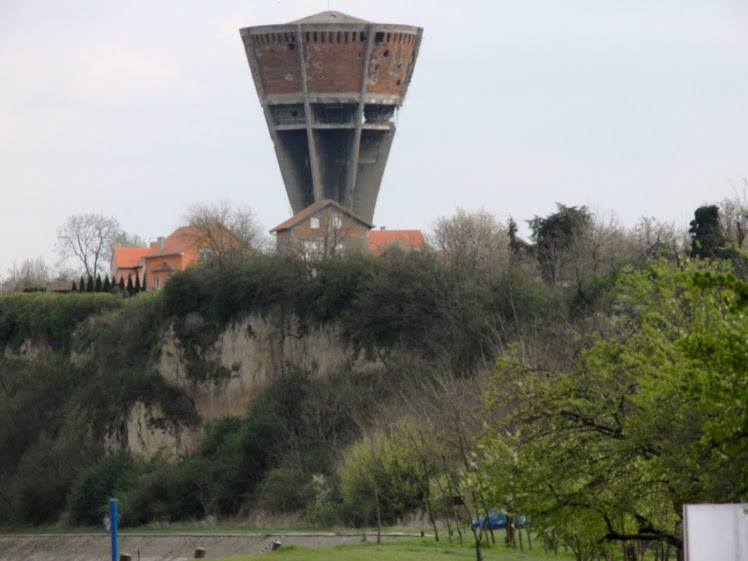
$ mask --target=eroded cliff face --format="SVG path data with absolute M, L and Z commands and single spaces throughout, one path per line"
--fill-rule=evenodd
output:
M 176 461 L 186 457 L 195 450 L 202 432 L 202 426 L 188 426 L 167 417 L 158 405 L 136 401 L 129 410 L 126 420 L 117 426 L 112 426 L 106 435 L 104 444 L 108 453 L 113 453 L 123 448 L 127 448 L 133 453 L 149 460 L 157 456 L 169 461 Z
M 205 348 L 190 348 L 188 343 L 181 341 L 173 324 L 162 334 L 161 351 L 155 368 L 168 382 L 181 388 L 193 401 L 201 422 L 195 427 L 183 426 L 167 418 L 159 406 L 136 402 L 131 409 L 126 422 L 111 431 L 106 446 L 111 450 L 126 446 L 133 452 L 149 458 L 157 454 L 176 459 L 182 458 L 194 451 L 206 422 L 227 416 L 241 416 L 245 414 L 252 399 L 278 375 L 298 368 L 320 376 L 341 367 L 360 369 L 376 367 L 377 363 L 363 356 L 341 337 L 340 329 L 330 324 L 312 327 L 303 327 L 293 318 L 282 319 L 251 315 L 231 325 L 221 332 L 213 344 Z M 195 376 L 195 356 L 202 365 L 209 365 L 209 373 L 203 376 Z

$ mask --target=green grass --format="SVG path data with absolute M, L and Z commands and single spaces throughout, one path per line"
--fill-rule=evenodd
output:
M 387 541 L 379 545 L 372 542 L 315 549 L 291 545 L 282 547 L 274 552 L 222 558 L 225 561 L 252 561 L 261 559 L 279 561 L 304 561 L 308 560 L 343 561 L 431 561 L 440 559 L 453 561 L 477 559 L 474 546 L 441 543 L 437 543 L 432 540 L 397 540 Z M 483 547 L 483 561 L 521 561 L 550 560 L 551 556 L 546 556 L 543 550 L 520 551 L 501 544 L 489 548 Z M 571 559 L 571 556 L 560 555 L 551 557 L 557 559 Z

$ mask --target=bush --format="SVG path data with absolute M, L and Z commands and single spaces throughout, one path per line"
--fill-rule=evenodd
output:
M 371 436 L 366 436 L 347 451 L 340 469 L 340 485 L 343 502 L 342 508 L 348 522 L 358 526 L 376 524 L 376 509 L 379 508 L 382 525 L 394 524 L 406 514 L 423 508 L 426 491 L 425 481 L 418 475 L 419 471 L 417 460 L 407 448 L 391 435 L 382 433 Z
M 85 525 L 98 525 L 107 514 L 109 498 L 118 498 L 131 490 L 140 474 L 145 471 L 145 466 L 127 451 L 121 451 L 103 458 L 96 463 L 83 470 L 75 479 L 67 497 L 67 508 L 71 523 Z
M 70 450 L 58 445 L 48 436 L 42 433 L 35 442 L 29 444 L 20 462 L 11 487 L 11 497 L 14 507 L 14 521 L 24 524 L 40 524 L 52 521 L 59 513 L 64 503 L 66 491 L 78 462 L 72 455 Z
M 273 513 L 289 513 L 301 511 L 314 499 L 314 490 L 311 477 L 296 467 L 281 466 L 268 471 L 258 487 L 256 505 L 263 510 Z
M 9 345 L 17 349 L 25 340 L 48 345 L 55 350 L 69 352 L 73 332 L 86 319 L 96 314 L 122 307 L 124 302 L 120 296 L 102 293 L 96 294 L 84 294 L 78 293 L 64 294 L 46 293 L 14 294 L 0 297 L 0 346 Z

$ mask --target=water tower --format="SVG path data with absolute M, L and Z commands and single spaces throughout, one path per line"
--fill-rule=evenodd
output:
M 291 206 L 295 214 L 317 201 L 332 199 L 367 221 L 372 221 L 380 185 L 395 132 L 394 115 L 403 102 L 414 68 L 422 36 L 422 28 L 412 26 L 374 23 L 332 11 L 328 11 L 285 24 L 249 27 L 240 30 L 252 74 L 276 153 Z

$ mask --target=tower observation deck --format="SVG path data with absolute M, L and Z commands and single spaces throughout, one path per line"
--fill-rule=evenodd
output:
M 422 27 L 373 23 L 336 12 L 328 11 L 285 24 L 242 28 L 240 32 L 293 212 L 297 213 L 313 203 L 326 199 L 332 199 L 367 221 L 372 221 L 380 185 L 395 132 L 394 114 L 402 104 L 413 72 L 422 36 Z

